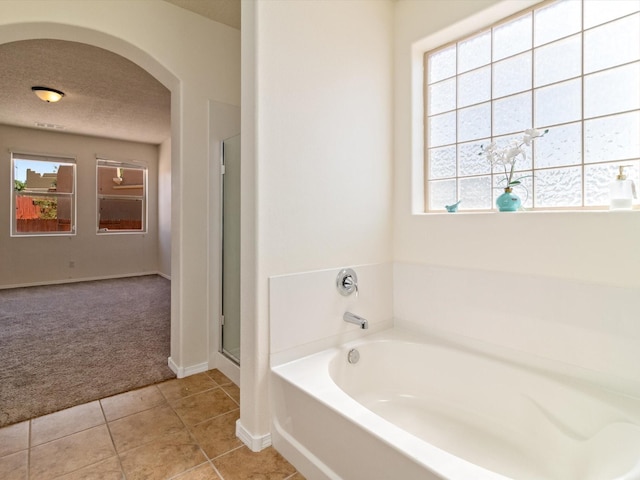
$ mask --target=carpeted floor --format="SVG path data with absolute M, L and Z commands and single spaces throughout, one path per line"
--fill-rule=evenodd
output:
M 0 427 L 59 410 L 175 377 L 166 364 L 170 353 L 170 281 L 158 276 L 147 276 L 56 285 L 0 290 Z

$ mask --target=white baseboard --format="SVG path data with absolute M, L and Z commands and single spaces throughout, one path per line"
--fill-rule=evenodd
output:
M 167 277 L 159 272 L 155 271 L 151 271 L 147 272 L 139 272 L 135 273 L 98 276 L 85 277 L 62 279 L 56 279 L 44 281 L 32 282 L 18 284 L 0 285 L 0 289 L 7 289 L 28 287 L 35 286 L 42 286 L 64 284 L 113 279 L 134 277 L 152 275 L 159 275 L 170 280 L 170 277 Z
M 271 433 L 260 436 L 254 436 L 247 430 L 243 427 L 240 420 L 236 420 L 236 436 L 248 447 L 254 452 L 258 452 L 268 447 L 272 444 L 271 439 Z
M 190 376 L 199 373 L 206 372 L 209 368 L 208 362 L 203 363 L 186 367 L 179 367 L 170 356 L 168 359 L 168 365 L 171 370 L 176 374 L 177 378 L 182 378 Z

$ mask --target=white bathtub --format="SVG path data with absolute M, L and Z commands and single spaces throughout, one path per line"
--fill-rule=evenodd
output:
M 589 480 L 640 479 L 640 399 L 607 390 L 580 380 L 531 368 L 426 337 L 416 341 L 416 335 L 392 329 L 272 368 L 273 444 L 309 479 L 379 480 L 446 479 L 458 480 L 503 479 L 564 479 Z M 348 363 L 347 354 L 353 347 L 360 352 L 360 361 L 355 364 Z

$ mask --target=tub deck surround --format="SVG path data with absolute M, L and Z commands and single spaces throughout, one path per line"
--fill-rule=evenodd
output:
M 584 381 L 503 360 L 444 341 L 395 328 L 271 368 L 274 412 L 272 437 L 275 446 L 310 479 L 400 478 L 404 480 L 439 478 L 462 480 L 470 479 L 593 479 L 640 478 L 640 398 L 614 392 Z M 346 360 L 351 347 L 359 350 L 360 360 L 353 365 Z
M 572 366 L 599 382 L 610 384 L 611 388 L 633 387 L 631 394 L 640 396 L 640 323 L 637 318 L 640 311 L 640 289 L 636 288 L 592 283 L 560 278 L 396 262 L 394 266 L 393 303 L 394 325 L 420 331 L 439 332 L 517 352 L 522 352 L 553 364 Z

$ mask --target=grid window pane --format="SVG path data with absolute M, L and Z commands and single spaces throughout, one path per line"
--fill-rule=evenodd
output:
M 489 209 L 492 207 L 491 202 L 491 194 L 492 180 L 491 176 L 483 176 L 477 177 L 460 178 L 460 198 L 465 204 L 464 209 Z
M 534 178 L 535 198 L 535 205 L 539 207 L 576 207 L 581 206 L 582 201 L 581 194 L 582 176 L 580 167 L 569 167 L 537 171 Z
M 535 16 L 535 27 L 534 31 L 535 39 L 535 45 L 538 46 L 581 31 L 581 3 L 574 0 L 563 0 L 549 5 L 536 11 Z
M 534 147 L 535 168 L 544 168 L 575 165 L 582 163 L 582 123 L 578 122 L 555 127 L 544 137 L 544 140 L 536 142 Z
M 429 115 L 434 115 L 456 109 L 456 79 L 452 78 L 429 86 L 428 95 L 431 100 L 429 103 Z
M 626 111 L 640 108 L 640 90 L 638 86 L 640 82 L 640 62 L 586 76 L 584 80 L 585 89 L 584 96 L 585 109 L 584 116 L 588 118 Z
M 606 164 L 585 165 L 585 205 L 592 206 L 606 205 L 609 201 L 609 192 L 610 185 L 617 175 L 619 171 L 619 164 L 615 163 L 604 163 Z M 638 187 L 639 174 L 640 170 L 638 161 L 623 163 L 630 166 L 624 169 L 628 179 L 633 180 Z
M 493 103 L 493 135 L 501 135 L 523 131 L 532 125 L 531 110 L 531 93 L 527 92 L 522 94 L 498 100 Z
M 552 125 L 575 121 L 581 119 L 581 106 L 582 102 L 581 89 L 581 83 L 580 79 L 576 79 L 565 82 L 538 89 L 535 93 L 535 126 L 548 125 Z
M 491 173 L 491 166 L 484 156 L 481 155 L 482 150 L 482 146 L 490 143 L 490 139 L 485 139 L 472 142 L 458 144 L 458 163 L 459 161 L 458 175 L 465 176 L 487 174 Z
M 636 111 L 625 114 L 618 115 L 585 121 L 585 149 L 584 162 L 588 163 L 640 158 L 640 112 Z
M 486 67 L 458 76 L 458 107 L 461 108 L 471 105 L 488 101 L 491 97 L 491 67 Z
M 536 49 L 534 53 L 534 86 L 538 87 L 565 80 L 581 75 L 582 63 L 582 43 L 580 34 L 561 40 Z
M 429 120 L 429 137 L 428 146 L 435 147 L 457 142 L 456 141 L 456 111 L 432 117 Z
M 434 83 L 453 76 L 456 74 L 456 45 L 453 46 L 438 52 L 429 57 L 428 66 L 428 79 L 429 83 Z
M 584 3 L 584 28 L 587 29 L 624 16 L 636 12 L 640 11 L 640 0 L 589 0 Z
M 456 173 L 456 147 L 454 145 L 440 148 L 434 148 L 429 150 L 429 174 L 430 178 L 435 179 L 451 177 L 454 177 Z
M 531 89 L 532 66 L 531 57 L 531 51 L 526 53 L 495 63 L 493 67 L 493 94 L 494 98 L 498 98 Z
M 584 39 L 584 63 L 585 73 L 589 73 L 640 59 L 640 13 L 609 23 L 585 32 Z
M 501 25 L 493 29 L 493 60 L 496 61 L 525 51 L 531 49 L 531 39 L 532 19 L 531 14 L 528 14 Z
M 456 187 L 456 182 L 455 178 L 450 180 L 442 180 L 434 181 L 429 184 L 429 203 L 432 209 L 444 210 L 446 205 L 451 205 L 457 202 Z
M 491 36 L 490 32 L 486 32 L 459 43 L 458 48 L 458 73 L 462 73 L 491 63 Z
M 490 103 L 485 103 L 479 105 L 459 110 L 458 121 L 458 141 L 462 142 L 487 137 L 491 135 L 491 107 Z

